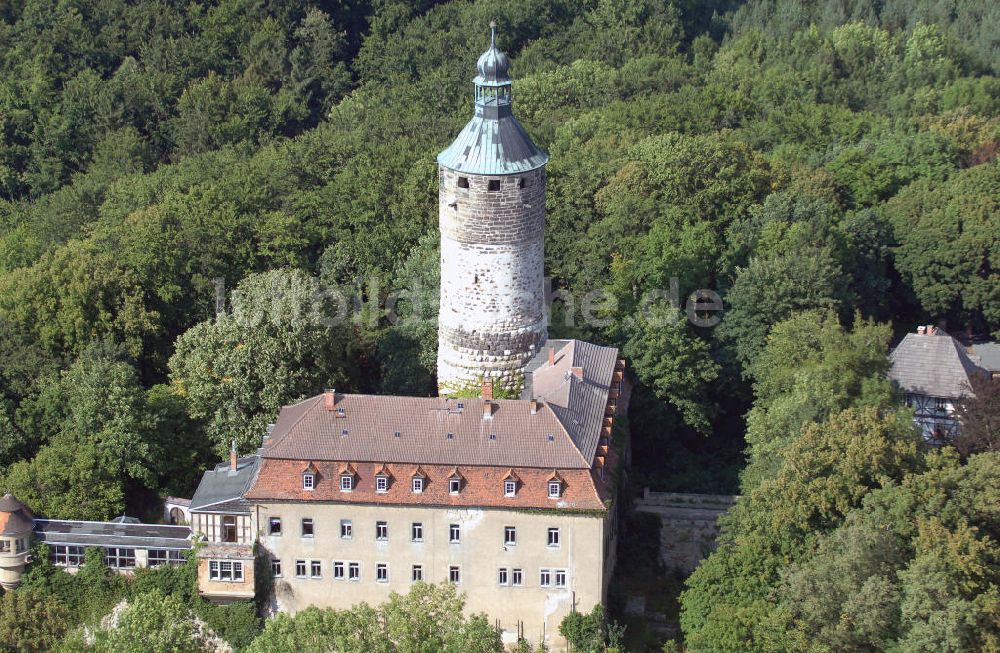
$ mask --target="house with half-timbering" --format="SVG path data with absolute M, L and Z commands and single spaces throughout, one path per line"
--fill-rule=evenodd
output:
M 963 398 L 972 394 L 972 381 L 975 375 L 988 374 L 968 352 L 964 345 L 941 329 L 933 326 L 920 326 L 915 333 L 908 333 L 891 353 L 889 378 L 904 394 L 906 404 L 913 409 L 915 422 L 920 428 L 926 440 L 930 442 L 942 442 L 958 434 L 961 427 L 955 413 L 958 402 Z

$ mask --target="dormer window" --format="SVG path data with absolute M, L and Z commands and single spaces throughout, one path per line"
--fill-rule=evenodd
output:
M 351 492 L 353 489 L 353 483 L 354 479 L 353 475 L 349 474 L 342 474 L 340 478 L 340 490 L 343 492 Z
M 504 497 L 515 497 L 517 490 L 517 481 L 510 479 L 505 481 L 504 482 Z
M 461 479 L 457 478 L 449 478 L 449 494 L 456 495 L 460 493 L 461 489 Z
M 424 488 L 424 477 L 412 477 L 412 493 L 422 493 Z
M 303 489 L 311 491 L 315 488 L 315 475 L 312 473 L 304 473 L 302 476 L 302 485 Z
M 376 478 L 376 493 L 386 493 L 388 490 L 389 480 L 386 475 L 377 475 Z
M 553 480 L 548 482 L 548 498 L 559 498 L 561 494 L 561 483 Z

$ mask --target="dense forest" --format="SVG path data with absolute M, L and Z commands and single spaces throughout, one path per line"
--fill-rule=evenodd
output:
M 343 0 L 337 1 L 7 0 L 0 13 L 0 483 L 43 515 L 84 519 L 147 513 L 163 494 L 189 495 L 202 471 L 236 440 L 242 452 L 253 450 L 280 406 L 323 389 L 428 395 L 434 392 L 438 258 L 436 157 L 469 118 L 474 61 L 487 44 L 491 18 L 513 63 L 515 114 L 552 159 L 548 167 L 546 267 L 555 289 L 573 297 L 603 290 L 598 320 L 580 320 L 580 306 L 557 301 L 549 335 L 586 338 L 621 348 L 636 383 L 630 416 L 636 488 L 740 493 L 745 497 L 725 520 L 720 548 L 692 575 L 680 602 L 684 644 L 690 651 L 1000 651 L 1000 457 L 994 452 L 925 450 L 886 377 L 888 346 L 919 323 L 937 323 L 956 334 L 1000 338 L 1000 8 L 986 0 L 670 0 Z M 715 290 L 725 301 L 719 326 L 697 327 L 670 301 L 647 306 L 647 296 L 673 287 L 682 300 L 697 289 Z M 397 289 L 411 290 L 395 321 L 379 306 Z M 340 296 L 361 307 L 351 319 L 331 321 Z M 224 312 L 217 312 L 220 279 L 227 289 Z

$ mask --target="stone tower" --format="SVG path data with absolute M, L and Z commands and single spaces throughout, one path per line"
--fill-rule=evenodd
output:
M 478 391 L 483 380 L 491 380 L 498 389 L 516 390 L 522 385 L 524 367 L 546 339 L 543 272 L 544 254 L 545 165 L 549 157 L 534 144 L 512 113 L 512 98 L 508 56 L 496 48 L 494 24 L 490 48 L 478 58 L 473 117 L 450 146 L 439 155 L 439 209 L 441 241 L 441 272 L 438 357 L 438 386 L 442 395 Z

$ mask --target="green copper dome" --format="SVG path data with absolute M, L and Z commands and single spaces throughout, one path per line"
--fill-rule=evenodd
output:
M 475 92 L 475 114 L 451 145 L 437 156 L 439 164 L 456 171 L 487 175 L 501 175 L 523 173 L 545 165 L 549 156 L 536 146 L 512 113 L 511 80 L 508 72 L 509 62 L 508 56 L 496 47 L 494 29 L 490 47 L 477 61 L 477 75 L 474 80 Z

